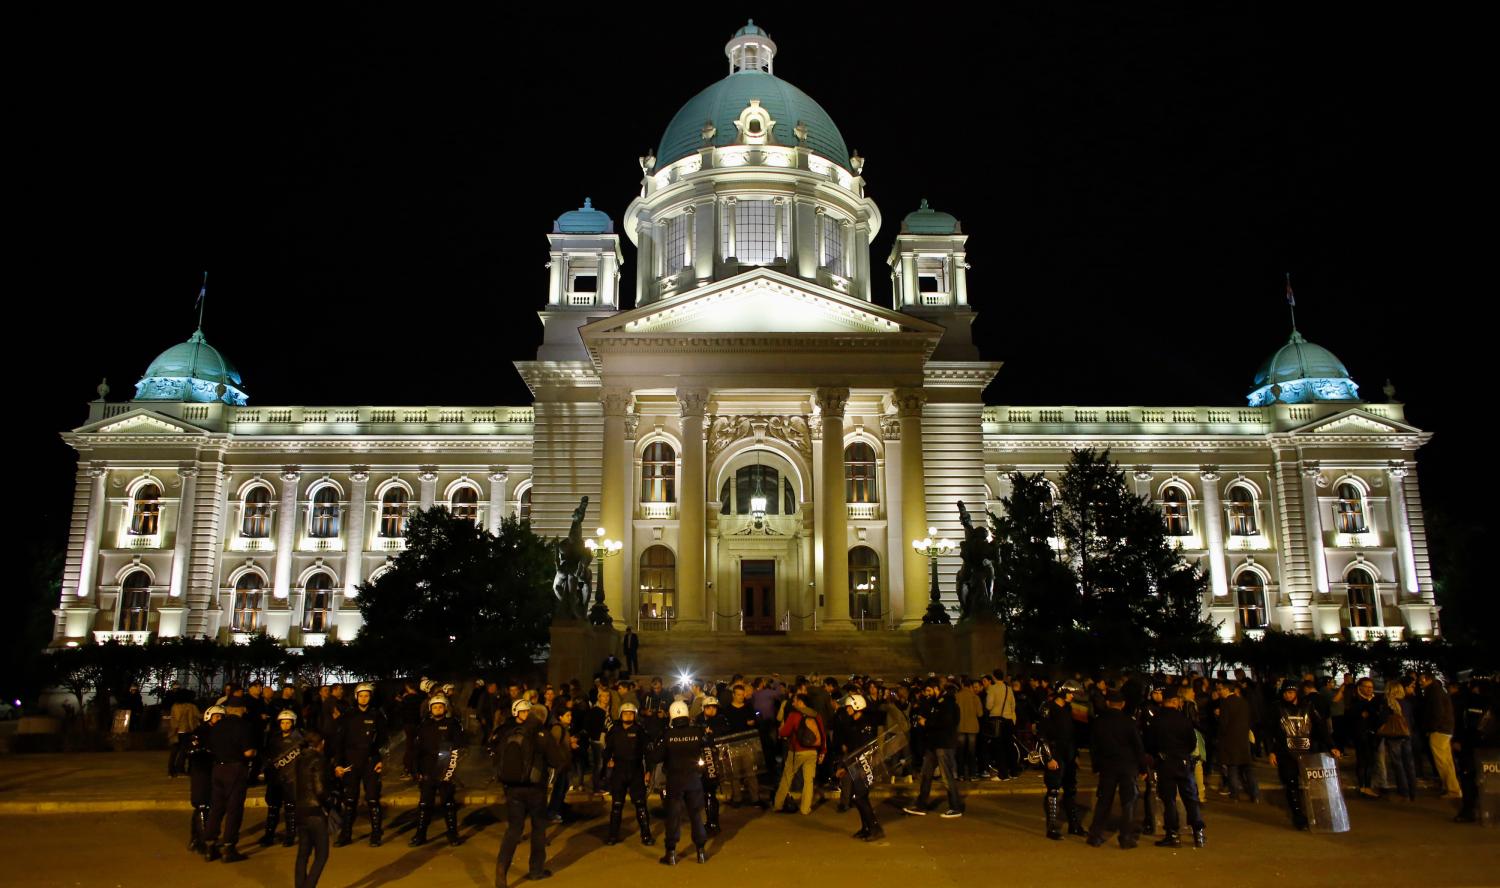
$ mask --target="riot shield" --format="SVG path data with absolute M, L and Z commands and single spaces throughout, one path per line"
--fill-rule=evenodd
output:
M 755 779 L 762 773 L 767 771 L 764 752 L 758 732 L 753 730 L 731 734 L 727 734 L 717 738 L 714 743 L 714 752 L 718 759 L 718 771 L 721 779 Z
M 1490 748 L 1481 748 L 1473 751 L 1475 771 L 1476 786 L 1478 794 L 1476 816 L 1481 825 L 1487 827 L 1500 827 L 1500 749 Z
M 1300 790 L 1302 795 L 1303 807 L 1311 832 L 1334 833 L 1348 832 L 1350 828 L 1348 813 L 1339 780 L 1337 762 L 1331 755 L 1319 753 L 1309 753 L 1298 756 Z
M 892 729 L 885 729 L 873 740 L 850 753 L 845 759 L 845 767 L 853 780 L 859 781 L 867 787 L 891 778 L 891 767 L 908 746 L 906 736 Z

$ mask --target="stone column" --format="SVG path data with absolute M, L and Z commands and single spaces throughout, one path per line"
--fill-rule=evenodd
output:
M 175 533 L 174 551 L 169 584 L 169 599 L 181 601 L 185 592 L 189 570 L 193 538 L 196 483 L 199 470 L 195 463 L 185 463 L 180 466 L 178 471 L 182 486 Z
M 633 533 L 639 485 L 634 482 L 637 475 L 637 461 L 633 458 L 625 458 L 621 468 L 625 507 L 625 522 L 620 531 L 622 554 L 616 558 L 621 562 L 622 585 L 621 590 L 622 611 L 615 617 L 639 629 L 639 581 L 636 571 L 640 555 L 635 550 Z M 628 413 L 623 422 L 624 443 L 623 450 L 626 455 L 634 455 L 640 416 Z
M 737 223 L 736 212 L 737 200 L 733 197 L 723 198 L 721 208 L 727 233 L 727 254 L 723 259 L 737 258 L 738 254 L 737 237 Z
M 289 596 L 293 555 L 295 548 L 295 536 L 297 523 L 298 483 L 301 474 L 299 466 L 285 466 L 280 476 L 282 483 L 281 494 L 277 517 L 277 546 L 274 576 L 273 594 L 276 599 L 286 600 Z
M 927 537 L 925 482 L 923 457 L 922 416 L 925 393 L 920 389 L 899 389 L 893 394 L 898 413 L 901 440 L 900 467 L 902 491 L 901 533 L 899 551 L 902 561 L 905 593 L 902 623 L 908 627 L 919 625 L 930 600 L 929 564 L 926 557 L 914 552 L 911 541 Z
M 1397 560 L 1400 577 L 1400 587 L 1405 596 L 1414 597 L 1420 594 L 1412 536 L 1411 525 L 1406 502 L 1405 481 L 1410 469 L 1401 461 L 1391 461 L 1387 468 L 1390 481 L 1388 500 L 1397 552 Z
M 364 581 L 362 563 L 366 539 L 365 530 L 368 513 L 367 494 L 369 466 L 352 466 L 349 473 L 350 490 L 345 533 L 346 556 L 344 574 L 345 597 L 357 597 L 357 585 Z
M 823 442 L 818 494 L 824 501 L 820 527 L 823 551 L 823 575 L 818 584 L 825 597 L 824 613 L 827 625 L 833 628 L 846 628 L 850 626 L 847 552 L 848 526 L 843 455 L 844 412 L 849 396 L 848 388 L 818 388 L 815 395 L 819 408 Z
M 486 518 L 486 529 L 492 534 L 498 534 L 503 517 L 506 503 L 506 483 L 508 479 L 508 472 L 496 468 L 487 476 L 490 483 L 490 492 L 489 503 Z
M 1327 595 L 1329 591 L 1329 580 L 1325 550 L 1324 533 L 1321 522 L 1321 508 L 1317 482 L 1321 474 L 1319 463 L 1315 461 L 1303 461 L 1301 472 L 1305 530 L 1308 544 L 1307 551 L 1316 595 Z
M 814 211 L 817 202 L 813 193 L 805 195 L 799 194 L 793 205 L 793 242 L 795 250 L 795 260 L 796 274 L 805 279 L 815 279 L 820 251 L 819 251 L 817 218 Z
M 967 289 L 967 273 L 968 266 L 965 253 L 954 253 L 953 258 L 953 280 L 954 304 L 958 306 L 968 306 Z
M 902 304 L 898 309 L 904 306 L 915 306 L 920 304 L 920 288 L 918 283 L 916 254 L 903 252 L 900 256 L 901 269 L 900 274 L 901 282 Z
M 619 272 L 616 254 L 611 249 L 603 252 L 600 256 L 597 282 L 598 298 L 600 305 L 619 308 L 619 289 L 618 284 Z
M 419 475 L 419 507 L 423 510 L 431 509 L 435 503 L 437 472 L 437 466 L 423 466 Z
M 76 598 L 89 598 L 94 596 L 96 589 L 100 544 L 100 534 L 106 508 L 106 486 L 108 470 L 103 461 L 93 461 L 87 470 L 91 483 L 89 503 L 85 519 L 85 527 L 77 589 L 73 590 Z
M 1221 477 L 1217 466 L 1205 465 L 1200 467 L 1200 480 L 1203 493 L 1203 518 L 1204 536 L 1209 554 L 1211 586 L 1216 603 L 1226 601 L 1229 592 L 1224 537 L 1224 515 L 1220 497 L 1218 483 Z
M 633 396 L 628 389 L 611 387 L 603 390 L 600 397 L 603 408 L 603 451 L 602 458 L 601 525 L 605 528 L 607 538 L 624 541 L 624 526 L 629 522 L 628 496 L 626 482 L 625 420 Z M 616 619 L 624 614 L 625 582 L 624 562 L 628 556 L 623 551 L 620 555 L 606 559 L 604 563 L 605 604 Z
M 704 419 L 709 395 L 705 389 L 678 389 L 677 396 L 681 412 L 682 444 L 681 465 L 683 474 L 678 480 L 679 512 L 679 550 L 677 564 L 677 601 L 678 624 L 686 628 L 703 628 L 705 613 L 705 464 Z
M 567 283 L 562 277 L 563 263 L 563 252 L 555 251 L 550 254 L 550 258 L 547 267 L 549 271 L 549 305 L 559 305 L 565 302 L 563 291 Z
M 850 293 L 868 302 L 871 298 L 871 275 L 869 261 L 869 227 L 868 222 L 862 221 L 855 224 L 853 230 L 852 245 L 854 264 L 852 275 L 855 279 Z
M 903 445 L 900 434 L 900 420 L 895 417 L 882 417 L 880 424 L 885 451 L 883 489 L 887 527 L 887 561 L 882 567 L 880 582 L 885 600 L 884 623 L 888 626 L 899 626 L 904 619 L 906 582 L 903 557 L 910 547 L 910 541 L 903 539 L 904 490 L 903 475 Z

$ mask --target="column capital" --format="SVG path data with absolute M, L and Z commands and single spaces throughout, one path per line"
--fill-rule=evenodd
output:
M 1317 479 L 1321 476 L 1321 467 L 1319 462 L 1315 460 L 1304 460 L 1299 471 L 1304 478 Z
M 896 417 L 888 416 L 882 416 L 880 420 L 881 438 L 886 441 L 900 441 L 900 422 Z
M 624 416 L 624 431 L 626 439 L 632 440 L 637 437 L 638 427 L 640 418 L 639 415 L 631 413 Z
M 86 470 L 89 477 L 96 479 L 101 478 L 106 476 L 108 472 L 108 467 L 104 461 L 92 461 Z
M 196 463 L 182 463 L 178 469 L 178 474 L 184 478 L 192 478 L 197 476 L 201 472 Z
M 610 387 L 602 390 L 599 399 L 604 409 L 604 416 L 623 416 L 629 411 L 633 398 L 631 391 L 622 387 Z
M 301 476 L 301 465 L 287 465 L 282 468 L 280 476 L 283 481 L 294 482 L 299 480 Z
M 814 399 L 825 419 L 834 418 L 843 418 L 850 393 L 850 389 L 841 387 L 823 387 L 815 390 Z
M 419 480 L 423 482 L 434 482 L 437 480 L 439 467 L 435 465 L 420 466 Z
M 493 471 L 488 474 L 488 480 L 497 483 L 503 483 L 508 480 L 508 471 Z
M 368 480 L 370 476 L 370 466 L 358 465 L 350 467 L 348 476 L 352 482 L 364 482 Z
M 1201 479 L 1205 481 L 1214 482 L 1218 481 L 1222 477 L 1218 465 L 1200 465 L 1199 470 Z
M 1410 468 L 1406 462 L 1397 460 L 1389 461 L 1386 470 L 1387 474 L 1395 481 L 1400 482 L 1410 473 Z
M 1134 476 L 1136 480 L 1145 482 L 1153 480 L 1154 475 L 1153 467 L 1148 465 L 1138 465 L 1134 467 Z
M 920 388 L 900 388 L 893 392 L 892 399 L 897 408 L 899 417 L 920 417 L 922 410 L 927 398 L 924 390 Z
M 676 394 L 682 417 L 691 417 L 702 418 L 705 414 L 710 399 L 710 395 L 707 389 L 678 389 Z

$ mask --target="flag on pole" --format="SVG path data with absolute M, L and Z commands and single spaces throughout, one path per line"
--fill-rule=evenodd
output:
M 199 315 L 199 326 L 201 329 L 206 297 L 206 287 L 207 271 L 203 272 L 203 279 L 200 287 L 200 291 L 195 302 L 195 309 Z
M 1289 306 L 1295 307 L 1295 300 L 1292 286 L 1290 283 L 1290 276 L 1288 272 L 1286 275 L 1286 281 L 1285 294 Z

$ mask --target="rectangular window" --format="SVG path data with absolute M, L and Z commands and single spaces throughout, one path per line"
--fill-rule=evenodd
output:
M 770 200 L 738 200 L 734 206 L 734 213 L 736 232 L 735 256 L 742 265 L 761 265 L 773 263 L 776 258 L 776 205 Z M 727 231 L 722 235 L 727 249 Z
M 823 266 L 837 275 L 845 276 L 844 257 L 844 226 L 833 218 L 825 216 L 823 222 Z
M 663 222 L 662 257 L 660 275 L 664 277 L 677 275 L 686 264 L 686 252 L 687 219 L 685 215 L 679 215 Z

